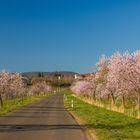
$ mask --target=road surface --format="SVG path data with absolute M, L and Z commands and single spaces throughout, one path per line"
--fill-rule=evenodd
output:
M 22 110 L 15 111 L 3 117 L 0 117 L 0 140 L 87 140 L 86 136 L 81 128 L 73 118 L 67 111 L 64 107 L 63 100 L 63 95 L 59 94 L 57 94 L 52 96 L 47 99 L 40 102 L 21 109 Z

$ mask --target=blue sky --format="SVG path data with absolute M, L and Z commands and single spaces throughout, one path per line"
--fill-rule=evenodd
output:
M 140 0 L 43 0 L 0 0 L 0 70 L 5 69 L 12 71 L 47 71 L 66 70 L 78 72 L 92 72 L 94 66 L 102 54 L 106 54 L 108 57 L 117 51 L 124 52 L 127 50 L 131 52 L 140 49 Z

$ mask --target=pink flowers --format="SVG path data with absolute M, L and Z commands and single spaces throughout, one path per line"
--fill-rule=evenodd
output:
M 72 91 L 80 95 L 91 95 L 92 93 L 92 89 L 93 87 L 91 82 L 87 81 L 79 81 L 75 82 L 73 86 L 71 88 Z
M 122 54 L 118 53 L 113 55 L 110 59 L 110 63 L 108 67 L 109 69 L 108 75 L 107 78 L 107 87 L 111 89 L 115 89 L 116 91 L 116 93 L 120 93 L 120 95 L 125 96 L 128 94 L 133 93 L 131 92 L 138 94 L 139 96 L 140 88 L 140 51 L 136 51 L 135 53 L 126 53 Z M 140 107 L 140 101 L 139 103 L 139 109 Z
M 23 95 L 24 93 L 24 83 L 23 83 L 21 75 L 19 73 L 11 74 L 5 71 L 1 71 L 3 72 L 0 72 L 0 97 L 1 105 L 3 104 L 3 100 L 1 99 L 6 98 L 4 99 L 10 98 L 10 99 L 14 97 L 18 97 Z
M 33 95 L 46 94 L 52 90 L 51 86 L 46 84 L 46 82 L 40 82 L 38 83 L 37 83 L 33 85 L 32 86 L 30 90 L 29 91 L 29 95 Z

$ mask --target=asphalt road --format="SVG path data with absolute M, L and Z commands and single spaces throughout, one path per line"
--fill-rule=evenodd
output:
M 0 140 L 87 140 L 86 136 L 81 128 L 73 118 L 67 111 L 64 107 L 63 99 L 63 95 L 57 94 L 53 96 L 52 96 L 45 100 L 40 102 L 21 109 L 22 110 L 15 111 L 3 117 L 0 117 Z

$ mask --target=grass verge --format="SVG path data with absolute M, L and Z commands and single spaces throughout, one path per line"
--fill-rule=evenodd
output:
M 0 108 L 0 116 L 5 115 L 5 114 L 18 109 L 20 108 L 36 102 L 38 102 L 46 98 L 52 94 L 50 94 L 43 96 L 44 95 L 40 96 L 31 96 L 25 97 L 21 99 L 16 99 L 5 101 L 3 106 L 4 107 Z
M 84 102 L 69 94 L 68 93 L 65 97 L 65 104 L 69 110 L 79 118 L 82 123 L 84 123 L 87 128 L 88 132 L 91 135 L 93 135 L 94 139 L 105 140 L 140 140 L 140 120 L 133 118 L 127 116 L 120 113 L 115 112 L 107 110 L 103 108 L 98 107 Z M 71 103 L 73 99 L 74 106 L 75 107 L 71 108 Z M 96 134 L 96 139 L 95 137 Z

